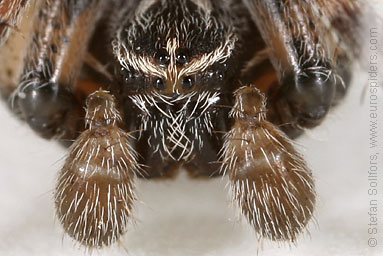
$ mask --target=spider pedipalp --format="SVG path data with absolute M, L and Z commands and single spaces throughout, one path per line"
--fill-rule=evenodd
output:
M 222 171 L 228 173 L 234 200 L 238 203 L 242 213 L 260 236 L 273 240 L 294 242 L 299 234 L 303 231 L 313 214 L 316 198 L 313 176 L 300 154 L 295 150 L 292 142 L 274 125 L 266 120 L 266 106 L 264 97 L 257 88 L 249 86 L 238 89 L 235 93 L 236 102 L 230 114 L 236 121 L 226 136 L 221 158 L 223 162 Z
M 57 215 L 66 232 L 81 243 L 89 247 L 100 247 L 109 245 L 117 241 L 126 230 L 128 223 L 132 217 L 132 210 L 135 197 L 134 189 L 135 185 L 135 177 L 139 170 L 136 153 L 131 146 L 132 138 L 117 125 L 122 120 L 115 104 L 114 97 L 107 92 L 100 90 L 87 97 L 86 122 L 87 128 L 72 145 L 69 154 L 59 175 L 55 195 L 55 202 L 57 210 Z

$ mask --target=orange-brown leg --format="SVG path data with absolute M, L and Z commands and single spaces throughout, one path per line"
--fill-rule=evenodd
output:
M 23 14 L 24 9 L 27 7 L 30 1 L 28 0 L 2 0 L 4 1 L 0 1 L 0 45 L 2 45 L 7 39 L 11 30 L 18 30 L 18 23 L 20 20 Z
M 30 1 L 10 0 L 0 1 L 0 82 L 0 92 L 3 97 L 7 99 L 15 88 L 17 87 L 19 77 L 22 71 L 22 65 L 26 52 L 26 46 L 31 36 L 32 26 L 33 20 L 41 0 L 36 0 L 33 4 L 29 4 Z

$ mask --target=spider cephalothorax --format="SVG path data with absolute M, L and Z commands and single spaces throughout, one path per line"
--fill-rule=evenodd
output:
M 204 6 L 199 6 L 191 1 L 160 1 L 149 7 L 145 5 L 137 7 L 136 16 L 128 16 L 117 29 L 117 35 L 113 42 L 114 53 L 118 61 L 116 69 L 121 79 L 112 89 L 124 106 L 125 113 L 130 116 L 138 116 L 141 120 L 132 124 L 132 118 L 127 118 L 128 129 L 136 129 L 143 132 L 138 142 L 145 141 L 151 147 L 147 147 L 139 153 L 146 155 L 158 154 L 161 163 L 168 158 L 173 161 L 188 160 L 198 157 L 198 152 L 203 151 L 204 145 L 219 139 L 215 131 L 227 131 L 227 122 L 220 121 L 229 110 L 227 95 L 230 91 L 231 83 L 238 72 L 234 70 L 228 70 L 228 65 L 232 63 L 236 57 L 234 51 L 238 40 L 235 25 L 224 7 L 216 7 L 214 3 Z M 205 156 L 207 161 L 212 162 L 217 160 L 218 148 L 212 157 Z
M 316 200 L 314 180 L 310 170 L 284 131 L 291 137 L 296 137 L 306 128 L 318 125 L 332 106 L 345 94 L 348 84 L 350 62 L 357 56 L 355 36 L 360 25 L 358 15 L 362 10 L 360 0 L 133 0 L 83 0 L 17 1 L 0 1 L 0 43 L 7 41 L 0 49 L 0 83 L 4 95 L 9 96 L 13 90 L 12 105 L 36 132 L 47 138 L 75 139 L 59 176 L 55 192 L 55 202 L 59 219 L 67 233 L 82 244 L 92 248 L 105 246 L 116 242 L 127 229 L 136 197 L 134 191 L 136 177 L 171 177 L 181 165 L 193 176 L 212 176 L 228 174 L 233 197 L 244 215 L 260 236 L 276 241 L 295 242 L 312 218 Z M 20 30 L 9 34 L 17 20 L 21 20 Z M 20 17 L 25 8 L 29 14 Z M 18 39 L 19 32 L 23 34 L 23 39 Z

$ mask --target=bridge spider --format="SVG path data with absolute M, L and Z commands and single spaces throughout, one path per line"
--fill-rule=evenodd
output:
M 107 246 L 117 241 L 126 230 L 136 197 L 134 193 L 136 177 L 153 178 L 172 177 L 181 165 L 192 177 L 229 175 L 233 197 L 244 215 L 260 236 L 271 240 L 294 242 L 310 220 L 315 206 L 315 187 L 311 172 L 289 138 L 297 138 L 305 129 L 319 125 L 329 110 L 345 95 L 350 79 L 349 68 L 353 58 L 357 57 L 359 18 L 362 7 L 358 0 L 242 0 L 219 1 L 187 0 L 144 0 L 140 1 L 104 0 L 35 0 L 8 0 L 0 2 L 0 31 L 2 46 L 0 50 L 0 83 L 4 97 L 10 98 L 11 106 L 42 138 L 75 139 L 66 162 L 59 175 L 55 195 L 57 215 L 67 234 L 89 248 Z M 19 42 L 13 38 L 20 32 L 26 40 Z

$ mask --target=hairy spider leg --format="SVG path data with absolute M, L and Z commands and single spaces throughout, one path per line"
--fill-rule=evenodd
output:
M 83 62 L 83 58 L 87 50 L 88 43 L 97 22 L 101 15 L 105 1 L 92 0 L 82 1 L 55 1 L 41 1 L 41 6 L 37 9 L 39 14 L 35 15 L 33 32 L 27 49 L 26 58 L 19 84 L 13 95 L 13 103 L 33 130 L 43 137 L 48 138 L 55 137 L 70 139 L 77 136 L 83 122 L 84 112 L 81 105 L 74 95 L 74 91 Z
M 27 0 L 5 0 L 0 2 L 0 46 L 6 41 L 9 35 L 11 30 L 17 30 L 18 28 L 17 26 L 22 16 L 25 9 L 28 5 L 29 1 Z
M 320 123 L 334 104 L 345 94 L 350 78 L 348 71 L 357 40 L 350 40 L 353 34 L 347 32 L 353 26 L 356 34 L 358 24 L 357 15 L 360 10 L 359 0 L 350 1 L 346 0 L 336 1 L 331 0 L 313 1 L 291 0 L 287 1 L 265 0 L 246 0 L 245 2 L 267 46 L 266 54 L 270 57 L 270 62 L 266 59 L 253 68 L 258 69 L 263 65 L 263 69 L 271 69 L 271 65 L 276 70 L 278 81 L 272 84 L 271 89 L 267 94 L 270 105 L 270 111 L 269 119 L 274 123 L 281 124 L 284 131 L 291 137 L 295 137 L 301 134 L 304 128 L 314 127 Z
M 36 4 L 30 5 L 28 1 L 20 1 L 6 0 L 0 2 L 0 21 L 2 25 L 0 25 L 0 62 L 2 67 L 0 70 L 0 90 L 1 96 L 7 100 L 16 87 L 17 87 L 21 73 L 22 73 L 23 63 L 26 53 L 26 42 L 31 38 L 33 21 L 36 14 Z

